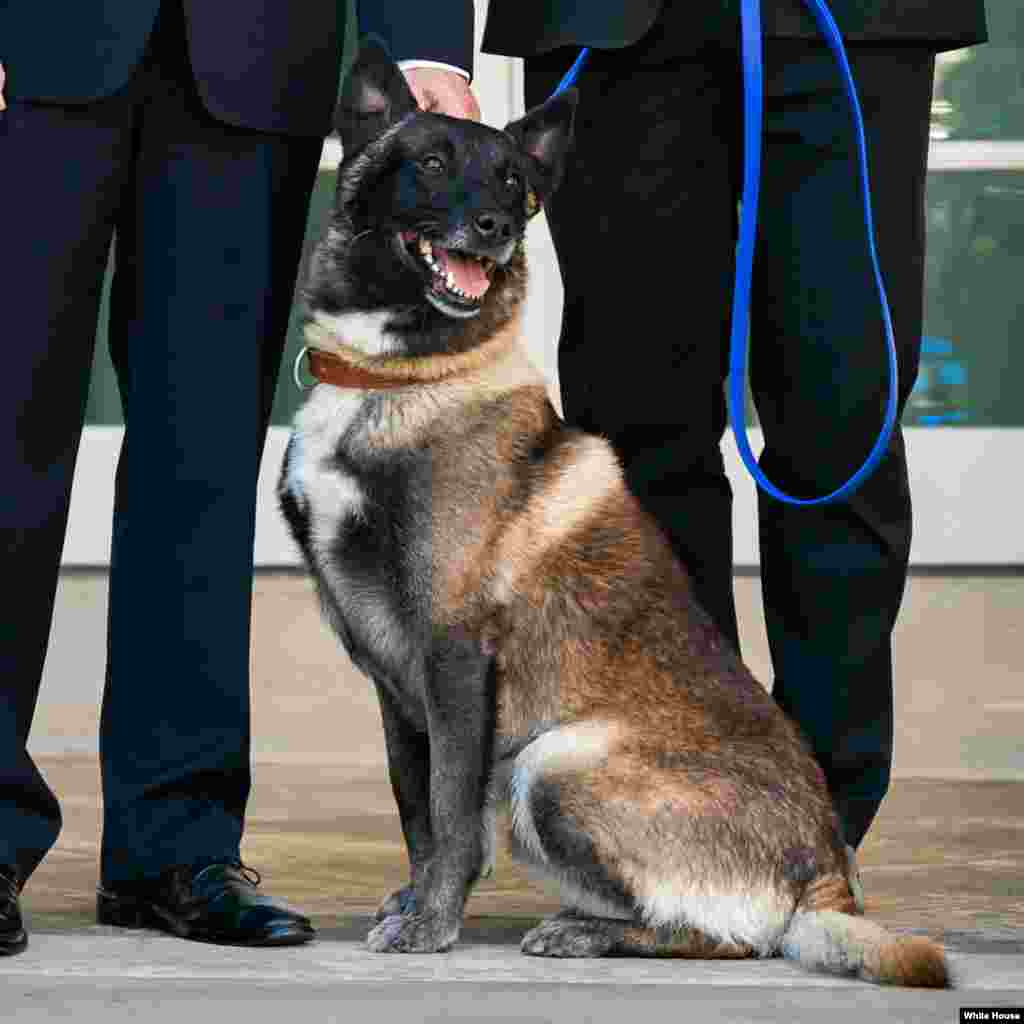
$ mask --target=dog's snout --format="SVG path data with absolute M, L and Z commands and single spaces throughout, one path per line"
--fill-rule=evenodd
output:
M 481 237 L 489 241 L 502 242 L 506 241 L 512 237 L 514 228 L 511 216 L 495 211 L 485 211 L 475 216 L 473 222 L 475 228 Z

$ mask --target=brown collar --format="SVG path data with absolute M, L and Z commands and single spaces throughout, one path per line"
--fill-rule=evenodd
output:
M 406 376 L 368 369 L 349 362 L 337 354 L 310 347 L 306 351 L 309 372 L 320 382 L 329 384 L 339 388 L 365 390 L 370 389 L 386 389 L 422 383 Z
M 298 376 L 298 368 L 304 354 L 307 359 L 310 374 L 319 381 L 342 389 L 375 390 L 432 385 L 466 374 L 471 374 L 508 355 L 515 346 L 516 336 L 514 327 L 502 330 L 478 347 L 461 353 L 442 354 L 420 357 L 393 354 L 381 357 L 373 357 L 347 344 L 330 329 L 314 321 L 307 324 L 304 330 L 306 347 L 296 360 L 294 374 L 299 389 L 303 387 Z

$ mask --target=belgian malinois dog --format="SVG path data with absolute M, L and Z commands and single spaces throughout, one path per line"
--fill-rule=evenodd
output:
M 456 943 L 469 889 L 492 865 L 496 806 L 510 802 L 512 853 L 560 886 L 565 908 L 522 938 L 524 953 L 562 958 L 622 954 L 692 957 L 784 956 L 814 968 L 895 984 L 942 987 L 948 982 L 943 953 L 929 939 L 893 936 L 856 913 L 844 840 L 821 772 L 801 736 L 695 602 L 688 578 L 656 524 L 630 493 L 610 444 L 561 422 L 520 345 L 525 226 L 560 183 L 578 96 L 566 91 L 501 130 L 419 110 L 398 69 L 378 43 L 367 41 L 347 82 L 337 114 L 346 156 L 338 172 L 336 203 L 307 282 L 309 366 L 319 381 L 296 419 L 279 488 L 282 507 L 317 583 L 326 618 L 379 693 L 392 783 L 410 859 L 410 883 L 384 900 L 367 943 L 374 952 L 434 952 Z

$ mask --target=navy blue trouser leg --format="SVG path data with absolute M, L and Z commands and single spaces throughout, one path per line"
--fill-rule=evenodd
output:
M 611 438 L 623 460 L 630 485 L 661 525 L 693 578 L 695 592 L 726 636 L 738 644 L 731 586 L 731 495 L 719 448 L 726 417 L 723 395 L 741 159 L 739 58 L 734 35 L 723 29 L 703 40 L 694 34 L 669 58 L 671 39 L 600 55 L 582 74 L 575 149 L 563 185 L 547 209 L 566 291 L 559 357 L 560 382 L 566 418 Z M 849 114 L 829 51 L 811 44 L 769 41 L 766 62 L 766 133 L 752 319 L 752 384 L 767 439 L 762 464 L 775 483 L 800 495 L 832 490 L 862 462 L 881 424 L 886 361 L 878 302 L 869 273 Z M 775 673 L 773 693 L 804 731 L 822 764 L 851 844 L 861 841 L 887 788 L 892 747 L 892 630 L 905 582 L 911 522 L 904 446 L 898 432 L 878 473 L 848 503 L 823 509 L 797 509 L 760 497 L 759 516 L 765 614 Z M 933 57 L 927 50 L 906 47 L 859 49 L 850 54 L 865 108 L 881 259 L 897 333 L 902 405 L 916 375 L 921 327 L 924 177 Z M 527 103 L 541 103 L 576 54 L 568 50 L 527 62 Z
M 107 884 L 155 874 L 168 864 L 237 856 L 250 784 L 249 671 L 252 559 L 256 483 L 320 149 L 320 139 L 290 140 L 218 124 L 203 110 L 188 71 L 172 53 L 153 67 L 160 84 L 141 115 L 131 198 L 119 223 L 111 317 L 111 346 L 125 413 L 126 433 L 117 474 L 111 574 L 107 676 L 101 723 L 101 754 L 105 805 L 101 876 Z
M 766 121 L 759 234 L 754 281 L 751 382 L 766 440 L 760 466 L 780 488 L 804 497 L 835 490 L 863 461 L 881 426 L 886 398 L 886 356 L 881 314 L 870 268 L 849 116 L 831 56 L 796 43 L 768 50 L 771 90 Z M 911 505 L 903 440 L 898 427 L 884 461 L 852 498 L 833 505 L 807 508 L 785 505 L 759 492 L 760 541 L 766 622 L 775 675 L 773 695 L 802 727 L 825 772 L 850 844 L 858 845 L 867 830 L 888 787 L 893 741 L 892 633 L 904 589 L 911 538 Z M 878 250 L 897 340 L 900 412 L 917 374 L 922 326 L 924 255 L 924 189 L 934 57 L 925 50 L 857 47 L 850 54 L 865 119 Z
M 4 250 L 0 287 L 2 371 L 0 375 L 0 575 L 7 597 L 0 621 L 0 863 L 15 863 L 27 876 L 56 839 L 61 822 L 58 804 L 26 750 L 46 651 L 73 474 L 83 419 L 103 276 L 130 152 L 130 104 L 120 95 L 84 108 L 57 108 L 14 101 L 0 117 L 0 238 Z
M 130 84 L 114 97 L 77 107 L 13 104 L 0 118 L 0 215 L 6 263 L 0 281 L 5 370 L 0 376 L 0 466 L 6 497 L 0 501 L 0 570 L 11 594 L 0 637 L 0 863 L 12 862 L 29 875 L 58 836 L 60 809 L 25 749 L 39 687 L 88 382 L 102 280 L 112 234 L 117 229 L 117 267 L 109 336 L 126 414 L 126 437 L 118 472 L 111 582 L 108 666 L 101 730 L 105 815 L 101 873 L 108 882 L 157 873 L 167 864 L 237 855 L 249 782 L 248 658 L 255 485 L 321 143 L 319 139 L 290 138 L 231 128 L 204 115 L 188 70 L 181 23 L 162 17 L 150 52 Z

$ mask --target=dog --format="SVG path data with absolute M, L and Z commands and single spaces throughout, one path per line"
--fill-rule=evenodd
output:
M 524 231 L 562 178 L 579 96 L 569 89 L 500 130 L 420 110 L 382 44 L 365 40 L 339 102 L 337 119 L 344 148 L 334 208 L 313 258 L 305 291 L 310 368 L 319 381 L 296 417 L 279 484 L 280 505 L 315 580 L 326 619 L 379 694 L 391 778 L 408 852 L 410 883 L 384 900 L 366 942 L 376 952 L 443 952 L 457 942 L 467 894 L 493 864 L 496 809 L 508 801 L 512 854 L 560 887 L 564 909 L 524 935 L 523 953 L 561 958 L 621 954 L 717 958 L 784 956 L 810 968 L 902 985 L 943 987 L 949 982 L 942 949 L 925 938 L 895 936 L 858 915 L 844 841 L 821 771 L 800 734 L 715 629 L 661 532 L 624 484 L 623 471 L 609 443 L 561 422 L 519 341 L 525 284 Z

